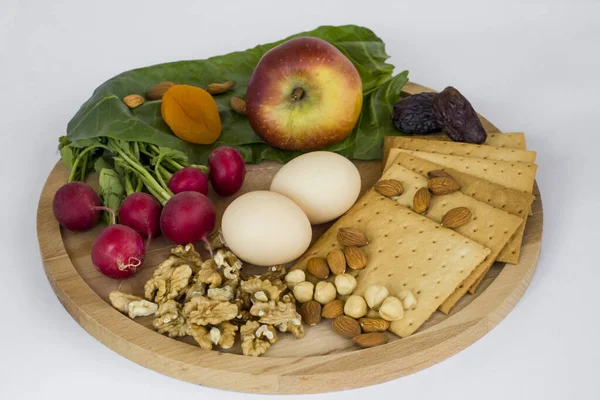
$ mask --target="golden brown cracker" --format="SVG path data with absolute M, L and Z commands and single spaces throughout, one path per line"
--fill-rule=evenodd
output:
M 469 239 L 489 248 L 491 252 L 488 257 L 470 273 L 461 284 L 441 306 L 439 310 L 447 314 L 458 301 L 466 294 L 468 290 L 481 276 L 485 275 L 502 249 L 507 243 L 522 223 L 522 219 L 458 191 L 447 195 L 433 196 L 428 210 L 424 215 L 433 221 L 440 222 L 444 214 L 450 210 L 459 207 L 467 207 L 472 215 L 470 222 L 454 230 Z M 396 163 L 386 170 L 381 179 L 393 179 L 402 182 L 405 191 L 399 196 L 394 197 L 394 200 L 407 207 L 412 207 L 414 195 L 419 188 L 427 187 L 428 178 L 412 171 Z
M 406 136 L 397 136 L 393 137 L 386 137 L 387 149 L 400 148 L 408 150 L 418 151 L 475 158 L 489 159 L 501 161 L 533 163 L 536 159 L 536 152 L 520 149 L 513 149 L 509 148 L 449 141 L 430 140 L 422 138 L 417 138 Z M 387 151 L 384 155 L 384 163 L 385 163 L 387 155 Z
M 430 153 L 393 148 L 390 153 L 386 167 L 393 162 L 396 156 L 400 153 L 406 153 L 438 164 L 465 173 L 481 178 L 508 188 L 523 191 L 528 193 L 532 193 L 537 168 L 537 164 L 529 163 L 509 162 L 448 155 Z
M 511 239 L 498 255 L 496 261 L 506 262 L 514 264 L 518 263 L 525 226 L 527 213 L 534 199 L 533 195 L 528 193 L 508 188 L 471 175 L 460 172 L 450 168 L 446 168 L 438 164 L 416 157 L 401 152 L 395 159 L 394 162 L 416 173 L 426 176 L 429 171 L 436 170 L 444 170 L 454 177 L 461 185 L 461 192 L 466 194 L 480 201 L 485 202 L 495 207 L 503 210 L 509 213 L 523 218 L 523 223 L 517 230 Z

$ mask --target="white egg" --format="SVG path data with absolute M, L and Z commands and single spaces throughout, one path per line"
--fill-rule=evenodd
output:
M 255 191 L 243 195 L 234 200 L 226 209 L 222 218 L 222 232 L 228 247 L 242 260 L 260 266 L 270 266 L 287 263 L 294 260 L 303 254 L 311 243 L 312 231 L 310 223 L 306 215 L 293 201 L 278 193 L 267 191 Z
M 289 162 L 278 171 L 271 184 L 270 190 L 281 194 L 293 200 L 306 214 L 312 224 L 318 224 L 328 222 L 344 214 L 354 203 L 357 199 L 361 188 L 361 178 L 356 166 L 349 160 L 333 152 L 319 151 L 305 154 L 298 157 Z

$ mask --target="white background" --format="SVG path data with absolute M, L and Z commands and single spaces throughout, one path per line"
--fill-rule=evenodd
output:
M 514 1 L 481 2 L 435 1 L 294 1 L 143 1 L 136 4 L 123 1 L 0 1 L 0 43 L 1 227 L 0 288 L 0 399 L 182 399 L 203 398 L 240 399 L 243 395 L 205 388 L 177 381 L 136 365 L 100 344 L 77 325 L 56 299 L 43 273 L 34 230 L 36 205 L 44 180 L 57 159 L 57 137 L 64 134 L 68 121 L 99 84 L 124 70 L 168 61 L 203 58 L 266 43 L 323 24 L 361 24 L 371 28 L 384 40 L 396 70 L 409 69 L 412 80 L 440 90 L 450 83 L 460 89 L 482 113 L 504 131 L 526 131 L 528 146 L 538 152 L 538 180 L 543 196 L 545 216 L 543 247 L 539 268 L 527 293 L 509 316 L 489 334 L 458 355 L 416 374 L 376 386 L 313 398 L 358 399 L 391 397 L 395 399 L 600 399 L 600 361 L 598 297 L 600 290 L 599 240 L 600 122 L 600 2 L 588 1 L 523 3 Z

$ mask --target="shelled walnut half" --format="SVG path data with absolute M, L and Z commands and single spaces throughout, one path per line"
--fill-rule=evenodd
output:
M 137 296 L 117 291 L 112 291 L 109 295 L 109 299 L 114 308 L 115 308 L 123 313 L 128 314 L 131 319 L 135 318 L 139 316 L 148 316 L 153 314 L 158 310 L 158 305 L 154 303 Z
M 270 346 L 278 341 L 276 330 L 271 325 L 261 324 L 256 321 L 248 321 L 245 325 L 241 327 L 240 332 L 242 343 L 241 345 L 243 354 L 246 355 L 257 357 L 265 353 Z

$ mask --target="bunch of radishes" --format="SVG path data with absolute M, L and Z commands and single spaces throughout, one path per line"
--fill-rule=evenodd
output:
M 170 198 L 162 209 L 159 202 L 150 194 L 139 192 L 130 195 L 124 199 L 118 211 L 119 224 L 116 223 L 113 213 L 113 224 L 103 229 L 94 242 L 91 251 L 92 262 L 99 271 L 112 278 L 123 279 L 132 276 L 143 262 L 149 241 L 161 232 L 170 240 L 177 244 L 193 243 L 202 240 L 207 242 L 206 237 L 214 229 L 216 217 L 214 206 L 208 198 L 208 178 L 199 168 L 188 167 L 175 172 L 169 181 L 168 186 L 175 195 Z M 84 231 L 93 228 L 100 219 L 102 210 L 113 212 L 102 205 L 100 197 L 90 186 L 82 182 L 72 182 L 63 186 L 57 191 L 53 200 L 53 210 L 58 223 L 71 231 Z M 210 181 L 215 192 L 222 196 L 229 196 L 238 191 L 243 183 L 245 175 L 245 166 L 241 156 L 234 148 L 223 146 L 212 151 L 209 157 L 209 171 Z

